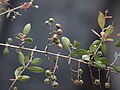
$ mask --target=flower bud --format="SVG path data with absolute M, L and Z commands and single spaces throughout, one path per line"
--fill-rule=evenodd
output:
M 94 85 L 100 85 L 100 80 L 98 79 L 96 79 L 94 83 L 96 84 Z
M 83 85 L 84 81 L 83 83 L 83 80 L 80 80 L 78 84 L 81 85 Z
M 60 29 L 61 27 L 62 26 L 58 23 L 55 25 L 57 29 Z
M 56 81 L 57 79 L 58 78 L 54 75 L 51 75 L 50 78 L 51 81 Z
M 49 84 L 50 83 L 50 79 L 46 78 L 48 79 L 45 79 L 44 82 L 45 84 Z
M 46 70 L 45 73 L 46 77 L 47 76 L 53 75 L 52 74 L 51 70 Z
M 82 74 L 83 72 L 83 70 L 82 69 L 78 69 L 79 74 Z
M 110 83 L 105 83 L 105 88 L 110 88 Z
M 52 84 L 53 89 L 54 88 L 57 88 L 59 84 L 58 83 L 54 81 Z
M 53 38 L 54 42 L 56 40 L 57 42 L 58 38 L 58 35 L 56 34 L 54 34 L 52 38 Z
M 45 21 L 45 25 L 49 25 L 49 21 Z
M 79 81 L 78 80 L 74 80 L 73 84 L 74 83 L 76 85 L 80 84 L 79 83 Z
M 57 31 L 57 35 L 61 35 L 62 33 L 62 29 L 58 29 Z
M 56 45 L 58 49 L 62 49 L 63 47 L 64 46 L 60 43 Z
M 53 23 L 54 21 L 53 17 L 52 19 L 51 17 L 49 20 L 50 23 Z

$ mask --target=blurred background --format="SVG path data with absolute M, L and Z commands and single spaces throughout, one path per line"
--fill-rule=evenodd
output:
M 116 38 L 116 37 L 115 34 L 119 32 L 120 24 L 119 26 L 120 20 L 120 9 L 119 11 L 120 5 L 120 1 L 118 0 L 65 0 L 34 0 L 34 4 L 40 5 L 38 9 L 32 8 L 28 9 L 27 12 L 21 11 L 23 10 L 17 10 L 21 12 L 22 16 L 17 17 L 15 20 L 11 21 L 11 18 L 7 19 L 6 18 L 5 16 L 1 16 L 0 19 L 0 42 L 6 42 L 8 37 L 12 37 L 14 41 L 14 43 L 12 44 L 18 45 L 19 41 L 15 39 L 14 35 L 18 33 L 18 32 L 22 32 L 24 25 L 30 22 L 32 25 L 32 29 L 28 37 L 33 37 L 34 41 L 32 45 L 28 45 L 27 47 L 34 48 L 34 46 L 37 46 L 37 49 L 41 49 L 42 50 L 44 49 L 47 42 L 48 32 L 49 28 L 45 26 L 44 22 L 51 17 L 55 18 L 55 22 L 59 22 L 62 26 L 63 32 L 63 36 L 65 36 L 69 37 L 72 42 L 75 40 L 81 42 L 81 47 L 87 49 L 91 43 L 93 41 L 98 38 L 91 31 L 91 29 L 93 29 L 100 33 L 100 29 L 97 23 L 97 18 L 99 10 L 103 12 L 107 9 L 109 9 L 109 15 L 113 15 L 113 19 L 107 21 L 107 24 L 111 24 L 111 23 L 116 16 L 117 16 L 117 18 L 115 24 L 115 31 L 113 37 L 115 37 L 115 41 L 120 38 Z M 67 61 L 62 58 L 61 58 L 59 62 L 59 69 L 56 74 L 57 74 L 59 85 L 60 86 L 56 89 L 59 90 L 106 90 L 103 83 L 102 88 L 97 87 L 93 89 L 92 83 L 91 81 L 88 67 L 86 65 L 82 65 L 81 69 L 82 68 L 84 72 L 82 75 L 82 79 L 84 80 L 84 85 L 80 86 L 77 86 L 73 84 L 70 79 L 69 70 L 69 66 L 67 65 Z M 0 47 L 0 90 L 8 90 L 9 87 L 11 83 L 9 80 L 10 78 L 14 78 L 14 72 L 16 68 L 20 66 L 16 52 L 14 49 L 12 49 L 10 55 L 6 57 L 2 56 L 2 51 L 4 47 Z M 18 90 L 55 90 L 49 85 L 45 85 L 43 82 L 46 77 L 45 77 L 44 73 L 40 74 L 34 74 L 26 70 L 24 74 L 30 75 L 31 79 L 27 82 L 23 83 L 19 82 L 16 83 L 16 86 L 18 86 Z M 120 76 L 119 75 L 111 74 L 111 88 L 108 90 L 120 90 L 120 86 L 119 84 L 120 80 Z M 115 42 L 112 43 L 108 43 L 109 47 L 109 52 L 107 56 L 111 62 L 112 62 L 115 50 L 119 52 L 118 48 L 113 47 Z M 37 53 L 35 53 L 34 57 L 40 57 L 43 59 L 43 63 L 40 66 L 46 69 L 48 64 L 45 56 Z M 21 2 L 24 2 L 28 0 L 10 0 L 10 3 L 15 6 L 19 6 Z M 104 83 L 105 82 L 105 72 L 101 73 L 102 79 Z M 63 54 L 67 55 L 67 51 L 63 49 L 62 54 Z M 93 74 L 97 77 L 97 72 Z M 118 61 L 118 66 L 120 63 L 118 59 Z M 55 51 L 53 47 L 52 51 Z

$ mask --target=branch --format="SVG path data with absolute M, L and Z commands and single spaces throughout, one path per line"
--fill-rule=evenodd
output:
M 22 47 L 8 44 L 0 43 L 0 46 L 4 46 L 12 48 L 24 50 L 33 52 L 33 51 L 38 53 L 47 54 L 60 57 L 63 58 L 69 59 L 70 57 L 65 55 L 59 54 L 61 55 L 54 53 L 41 50 L 34 49 Z M 82 63 L 88 65 L 92 65 L 90 66 L 96 67 L 88 62 L 86 62 L 80 59 L 74 58 L 71 57 L 71 60 Z M 114 73 L 117 74 L 119 74 L 120 76 L 120 73 L 118 73 L 114 71 L 113 72 L 109 66 L 104 70 L 108 71 L 109 70 Z

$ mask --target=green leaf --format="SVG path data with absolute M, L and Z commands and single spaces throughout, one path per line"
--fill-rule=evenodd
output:
M 1 8 L 2 13 L 3 12 L 7 11 L 7 9 L 5 8 Z
M 101 37 L 96 31 L 92 29 L 92 32 L 99 37 Z
M 97 46 L 95 45 L 90 45 L 89 50 L 93 52 L 93 53 L 96 52 L 97 48 Z
M 120 47 L 120 40 L 118 40 L 115 44 L 116 47 Z
M 42 60 L 41 58 L 36 58 L 32 60 L 31 64 L 37 65 L 41 64 Z
M 72 53 L 76 54 L 81 55 L 86 55 L 87 54 L 87 50 L 83 49 L 77 49 L 79 50 L 76 50 Z
M 24 61 L 26 63 L 30 62 L 29 61 L 29 57 L 27 56 L 25 56 Z
M 96 40 L 91 44 L 94 45 L 98 45 L 102 42 L 100 40 Z
M 80 42 L 76 41 L 74 41 L 74 46 L 75 48 L 79 48 L 80 46 Z
M 30 66 L 32 67 L 28 67 L 28 70 L 32 71 L 30 72 L 39 73 L 44 72 L 44 70 L 40 67 L 34 66 Z
M 111 24 L 108 29 L 105 31 L 105 35 L 108 36 L 112 34 L 114 30 L 114 28 Z
M 24 68 L 25 67 L 18 67 L 15 71 L 14 73 L 16 78 L 18 77 L 21 72 Z
M 29 80 L 30 78 L 30 76 L 24 75 L 20 75 L 22 76 L 18 76 L 17 80 L 22 81 L 20 82 L 25 82 Z
M 120 66 L 115 66 L 113 69 L 118 73 L 120 73 Z
M 62 41 L 64 48 L 70 51 L 71 53 L 70 44 L 71 44 L 69 39 L 66 37 L 62 37 Z
M 90 60 L 90 56 L 88 55 L 82 55 L 82 60 Z
M 9 54 L 9 50 L 8 47 L 4 47 L 6 48 L 3 50 L 3 55 L 7 56 Z
M 101 49 L 104 55 L 105 54 L 106 54 L 108 50 L 108 48 L 106 44 L 107 43 L 103 43 Z
M 95 55 L 94 58 L 94 60 L 99 61 L 100 60 L 100 56 L 99 55 Z
M 27 35 L 30 31 L 31 29 L 31 24 L 29 23 L 26 25 L 25 26 L 23 30 L 23 34 Z
M 24 41 L 29 44 L 31 44 L 33 41 L 33 39 L 31 38 L 25 38 Z
M 103 13 L 101 12 L 99 12 L 98 19 L 98 23 L 101 29 L 103 29 L 105 25 L 105 17 Z
M 106 67 L 107 66 L 100 61 L 95 61 L 93 62 L 96 67 L 100 69 L 105 69 Z
M 110 64 L 109 60 L 107 58 L 103 57 L 99 59 L 101 60 L 100 61 L 104 64 L 106 65 Z
M 24 61 L 25 57 L 24 54 L 21 52 L 18 53 L 19 62 L 23 65 L 25 65 L 25 59 Z
M 8 12 L 6 17 L 9 18 L 11 14 L 11 12 Z

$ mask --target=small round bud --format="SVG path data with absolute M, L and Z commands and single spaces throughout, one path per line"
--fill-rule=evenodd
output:
M 8 38 L 8 42 L 10 45 L 13 41 L 13 39 L 12 38 Z
M 51 70 L 46 70 L 45 73 L 46 76 L 51 76 L 52 74 Z
M 57 29 L 60 29 L 61 27 L 62 26 L 58 23 L 55 25 Z
M 57 31 L 57 35 L 61 35 L 62 33 L 62 29 L 58 29 Z
M 100 80 L 98 79 L 96 79 L 94 83 L 96 84 L 94 85 L 100 85 Z
M 80 80 L 78 84 L 81 85 L 83 85 L 84 81 L 83 83 L 83 80 Z
M 54 42 L 56 40 L 58 40 L 58 35 L 56 34 L 54 34 L 52 38 L 53 38 Z
M 82 74 L 83 72 L 83 70 L 82 69 L 78 69 L 79 74 Z
M 49 20 L 50 23 L 53 23 L 54 21 L 53 17 L 52 19 L 51 17 Z
M 48 79 L 45 79 L 44 82 L 45 84 L 49 84 L 50 83 L 50 79 L 46 78 Z
M 45 25 L 49 25 L 49 21 L 45 21 Z
M 58 83 L 54 81 L 52 84 L 53 89 L 54 88 L 57 88 L 59 84 Z
M 60 42 L 59 38 L 58 40 L 53 40 L 54 45 L 55 44 L 59 44 Z
M 105 83 L 105 88 L 110 88 L 110 83 Z
M 64 46 L 60 43 L 56 45 L 58 49 L 62 49 L 63 47 Z
M 79 81 L 78 80 L 74 80 L 73 84 L 74 83 L 76 85 L 80 84 L 79 83 Z
M 50 78 L 51 81 L 56 81 L 57 79 L 58 78 L 54 75 L 51 75 Z

